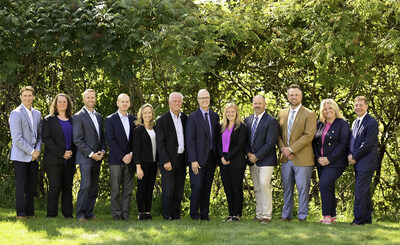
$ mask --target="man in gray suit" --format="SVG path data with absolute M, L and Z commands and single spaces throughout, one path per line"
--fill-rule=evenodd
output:
M 81 179 L 80 188 L 77 199 L 77 210 L 76 217 L 78 221 L 97 220 L 97 218 L 93 213 L 98 193 L 98 189 L 100 170 L 100 166 L 105 153 L 106 144 L 105 143 L 102 122 L 102 118 L 100 114 L 93 109 L 96 101 L 96 92 L 92 89 L 88 89 L 84 91 L 83 96 L 84 107 L 73 116 L 73 141 L 77 148 L 76 163 L 80 165 Z
M 37 160 L 39 159 L 42 144 L 41 137 L 41 124 L 42 120 L 40 112 L 32 107 L 35 94 L 33 87 L 28 86 L 21 88 L 20 93 L 21 105 L 11 112 L 9 119 L 10 130 L 12 139 L 12 146 L 10 156 L 10 158 L 13 162 L 15 174 L 16 197 L 16 203 L 17 219 L 25 219 L 29 217 L 35 217 L 34 208 L 34 199 L 38 175 L 38 164 Z

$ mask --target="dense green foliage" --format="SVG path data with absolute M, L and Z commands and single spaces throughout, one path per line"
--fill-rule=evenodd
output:
M 154 105 L 157 116 L 167 110 L 167 95 L 174 90 L 185 94 L 184 112 L 189 113 L 196 109 L 196 91 L 206 87 L 211 93 L 213 107 L 218 113 L 226 102 L 233 101 L 239 105 L 243 117 L 251 113 L 251 98 L 261 92 L 267 96 L 268 112 L 274 115 L 285 106 L 286 86 L 297 82 L 304 90 L 304 105 L 317 111 L 323 98 L 332 98 L 338 102 L 346 118 L 351 121 L 356 117 L 352 112 L 352 99 L 358 95 L 366 95 L 371 101 L 369 110 L 380 122 L 379 149 L 381 164 L 373 179 L 375 208 L 378 213 L 395 216 L 400 208 L 400 154 L 399 147 L 400 97 L 399 93 L 400 35 L 400 5 L 398 1 L 365 0 L 347 1 L 343 0 L 315 1 L 306 0 L 256 1 L 227 1 L 223 5 L 213 2 L 195 3 L 191 0 L 50 0 L 0 0 L 0 191 L 9 195 L 2 195 L 0 203 L 12 204 L 14 187 L 12 166 L 7 159 L 11 142 L 8 127 L 8 114 L 19 104 L 18 91 L 22 85 L 33 85 L 37 90 L 35 107 L 47 115 L 50 102 L 56 93 L 65 92 L 71 95 L 77 110 L 82 106 L 80 94 L 89 86 L 99 92 L 96 110 L 107 116 L 116 110 L 115 101 L 119 93 L 128 92 L 131 96 L 135 112 L 144 101 Z M 353 174 L 350 166 L 338 183 L 339 204 L 341 212 L 349 212 L 353 198 Z M 273 179 L 275 212 L 279 213 L 282 203 L 282 190 L 278 166 Z M 221 213 L 221 206 L 224 202 L 220 179 L 216 177 L 213 193 L 214 212 Z M 101 180 L 100 197 L 106 199 L 109 192 L 108 169 L 104 166 Z M 311 206 L 319 208 L 318 185 L 314 175 L 311 196 Z M 45 197 L 47 184 L 42 170 L 39 198 Z M 246 189 L 246 201 L 252 204 L 244 211 L 251 216 L 254 206 Z M 185 190 L 185 208 L 191 191 Z

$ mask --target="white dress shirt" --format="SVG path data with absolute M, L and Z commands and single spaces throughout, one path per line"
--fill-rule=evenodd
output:
M 181 115 L 180 111 L 178 117 L 171 111 L 170 111 L 174 124 L 177 137 L 178 141 L 178 154 L 179 154 L 183 153 L 185 149 L 184 146 L 184 136 L 183 127 L 181 119 Z

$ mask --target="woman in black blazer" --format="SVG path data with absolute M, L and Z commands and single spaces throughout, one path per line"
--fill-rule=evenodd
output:
M 138 220 L 152 220 L 151 212 L 151 208 L 153 192 L 157 170 L 156 141 L 156 136 L 154 128 L 154 114 L 153 107 L 149 104 L 144 104 L 139 110 L 135 124 L 138 126 L 134 129 L 133 138 L 133 159 L 136 166 L 138 182 L 138 186 L 136 196 L 137 200 L 138 212 Z
M 245 125 L 241 120 L 239 111 L 237 106 L 232 103 L 228 103 L 225 107 L 223 114 L 222 127 L 218 140 L 218 152 L 221 160 L 220 167 L 220 171 L 222 180 L 228 203 L 229 215 L 225 221 L 229 222 L 234 221 L 239 221 L 242 212 L 243 202 L 243 179 L 246 166 L 244 147 L 247 136 L 247 130 Z
M 56 217 L 58 214 L 58 200 L 61 191 L 61 199 L 62 213 L 65 218 L 73 218 L 72 191 L 73 177 L 76 169 L 75 166 L 75 147 L 72 138 L 72 116 L 73 104 L 69 96 L 63 93 L 59 93 L 54 99 L 50 107 L 50 114 L 43 119 L 42 130 L 42 138 L 45 145 L 45 149 L 43 159 L 45 169 L 49 182 L 49 189 L 47 199 L 47 217 Z
M 336 208 L 335 185 L 336 180 L 341 176 L 348 164 L 347 156 L 348 154 L 348 145 L 350 134 L 349 124 L 344 119 L 335 101 L 331 99 L 326 99 L 321 102 L 320 109 L 320 118 L 318 122 L 315 137 L 313 141 L 313 148 L 315 160 L 315 164 L 317 167 L 319 179 L 319 185 L 321 196 L 323 220 L 319 221 L 325 224 L 330 224 L 336 221 Z

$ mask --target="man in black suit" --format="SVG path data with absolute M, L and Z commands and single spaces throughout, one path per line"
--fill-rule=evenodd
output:
M 277 163 L 276 152 L 276 146 L 278 139 L 279 127 L 276 119 L 274 118 L 265 111 L 266 106 L 265 99 L 262 95 L 258 95 L 253 98 L 253 108 L 255 113 L 244 120 L 248 130 L 248 142 L 246 146 L 246 151 L 254 188 L 256 200 L 256 217 L 253 219 L 262 223 L 267 223 L 271 222 L 273 208 L 272 207 L 272 195 L 271 180 L 274 167 Z
M 184 188 L 186 172 L 186 161 L 185 140 L 184 136 L 187 117 L 184 113 L 180 112 L 183 101 L 183 95 L 176 92 L 174 92 L 169 95 L 169 105 L 170 111 L 167 112 L 158 119 L 156 125 L 157 145 L 157 149 L 159 157 L 159 166 L 162 176 L 162 189 L 163 217 L 167 220 L 171 220 L 180 219 L 180 207 Z
M 132 193 L 132 185 L 134 174 L 135 165 L 132 162 L 133 151 L 132 149 L 134 125 L 135 117 L 127 112 L 130 107 L 130 97 L 125 93 L 123 93 L 118 96 L 117 101 L 118 111 L 108 116 L 105 121 L 105 130 L 107 142 L 110 150 L 108 160 L 110 169 L 111 191 L 111 210 L 113 219 L 117 221 L 122 219 L 125 220 L 129 220 L 129 212 Z M 122 187 L 121 200 L 120 199 L 120 187 Z
M 201 89 L 198 93 L 198 101 L 200 108 L 190 115 L 187 122 L 186 140 L 186 144 L 188 155 L 188 161 L 190 164 L 189 170 L 191 182 L 191 192 L 190 215 L 192 219 L 196 220 L 200 219 L 209 221 L 209 205 L 211 189 L 217 162 L 217 140 L 220 128 L 219 125 L 219 118 L 218 114 L 209 109 L 210 103 L 210 93 L 205 89 Z
M 352 133 L 350 139 L 350 151 L 348 157 L 348 162 L 354 166 L 356 183 L 355 188 L 354 219 L 351 225 L 357 225 L 372 224 L 372 214 L 373 210 L 370 186 L 374 173 L 379 164 L 378 140 L 379 126 L 378 121 L 368 113 L 368 101 L 366 97 L 362 96 L 358 96 L 355 100 L 354 109 L 357 119 L 353 122 L 352 129 Z
M 73 142 L 77 148 L 76 163 L 80 165 L 81 181 L 77 199 L 77 210 L 76 217 L 78 221 L 97 220 L 97 218 L 93 213 L 98 193 L 99 176 L 100 172 L 100 166 L 105 153 L 106 146 L 104 138 L 102 123 L 102 118 L 100 114 L 93 109 L 96 101 L 96 92 L 92 89 L 88 89 L 84 91 L 83 96 L 84 107 L 73 116 Z

